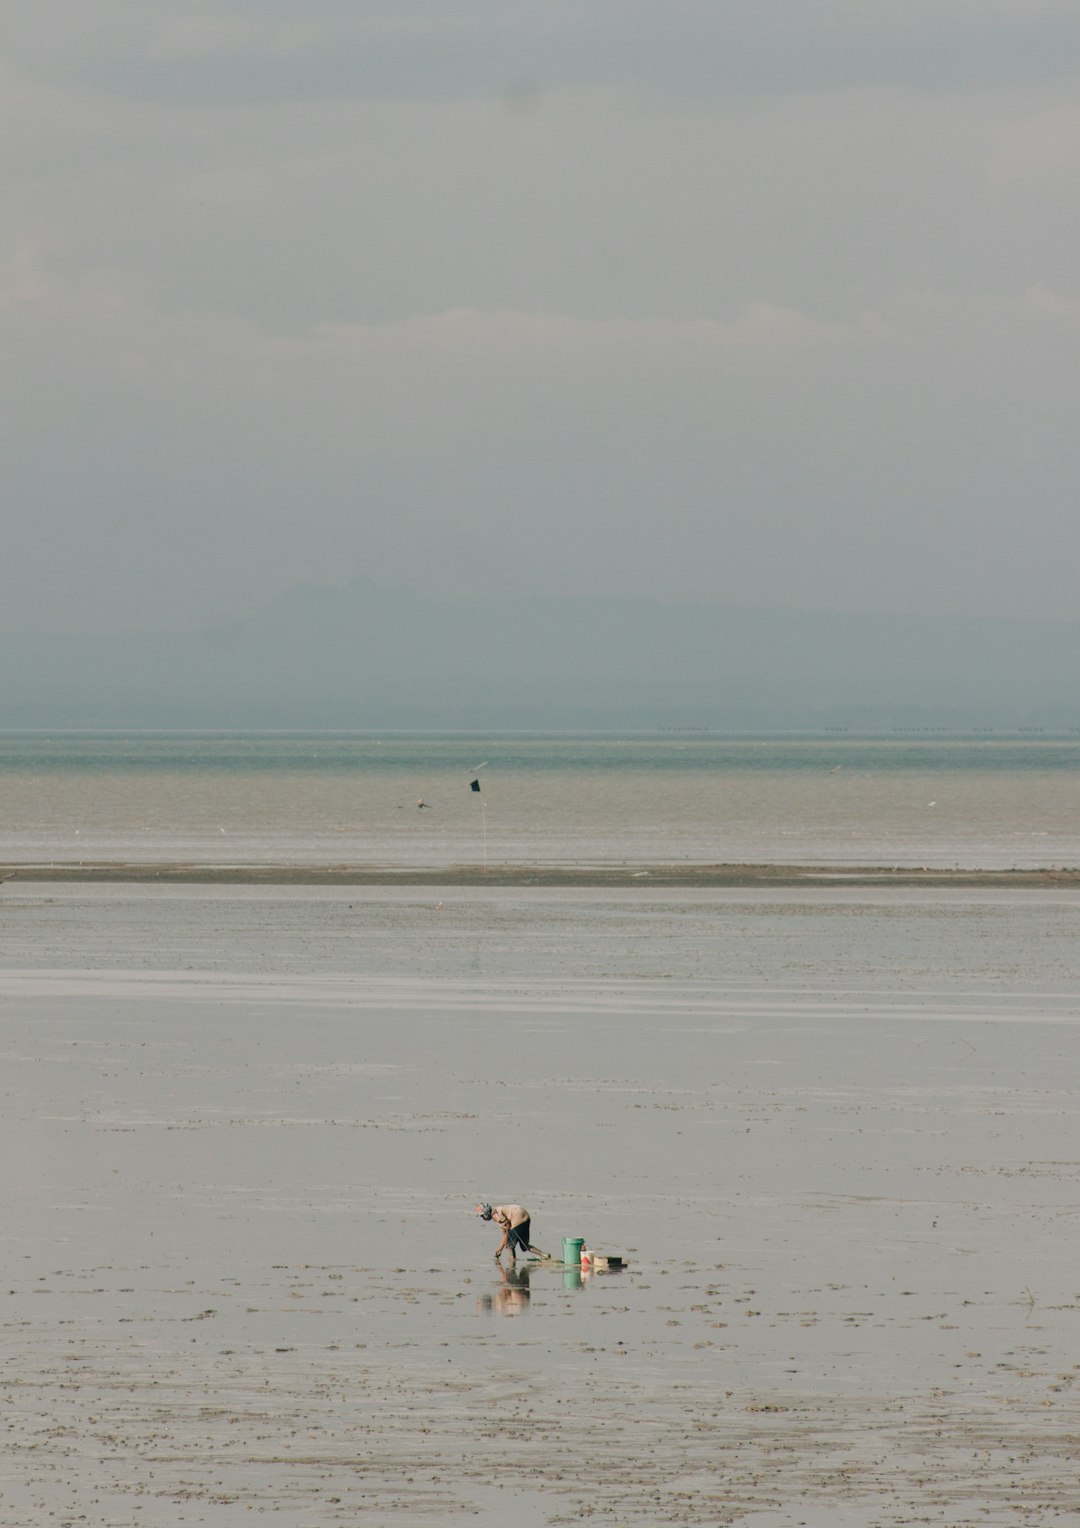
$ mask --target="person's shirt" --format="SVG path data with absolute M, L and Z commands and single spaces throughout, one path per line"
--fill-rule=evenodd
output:
M 494 1206 L 492 1210 L 492 1218 L 506 1230 L 512 1229 L 525 1223 L 531 1219 L 529 1211 L 520 1205 L 512 1205 L 508 1206 Z

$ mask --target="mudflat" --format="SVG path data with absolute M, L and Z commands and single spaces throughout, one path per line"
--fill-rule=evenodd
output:
M 0 869 L 0 879 L 36 883 L 166 883 L 204 885 L 348 886 L 577 887 L 593 888 L 635 886 L 642 880 L 661 887 L 712 888 L 767 886 L 791 888 L 809 884 L 910 885 L 929 887 L 997 887 L 1080 886 L 1080 868 L 986 869 L 868 865 L 738 864 L 513 865 L 500 863 L 487 869 L 476 865 L 393 867 L 375 864 L 272 863 L 235 864 L 167 862 L 149 863 L 112 861 L 24 864 Z
M 567 1523 L 864 1525 L 1074 1522 L 1080 1506 L 1075 1416 L 1080 1367 L 1075 1051 L 1080 1009 L 1080 898 L 1067 886 L 672 886 L 405 884 L 8 884 L 0 897 L 0 1009 L 5 1458 L 0 1480 L 0 1523 L 234 1524 L 271 1516 L 291 1524 Z M 528 1204 L 536 1243 L 558 1255 L 565 1235 L 629 1259 L 624 1272 L 588 1278 L 555 1262 L 496 1269 L 493 1231 L 470 1213 L 479 1198 Z

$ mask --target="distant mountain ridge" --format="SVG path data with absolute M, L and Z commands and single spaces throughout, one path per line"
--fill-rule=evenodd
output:
M 646 599 L 429 597 L 360 580 L 343 587 L 296 586 L 249 618 L 191 632 L 85 637 L 15 633 L 0 636 L 0 728 L 425 728 L 797 730 L 885 730 L 908 727 L 1073 729 L 1080 725 L 1080 622 L 1051 623 L 956 616 L 858 615 L 764 610 Z

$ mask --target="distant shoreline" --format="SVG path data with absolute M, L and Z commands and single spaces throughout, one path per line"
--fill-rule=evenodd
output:
M 95 883 L 310 886 L 415 886 L 599 888 L 679 888 L 692 889 L 758 887 L 792 888 L 817 885 L 1022 888 L 1080 886 L 1080 868 L 996 870 L 839 865 L 777 865 L 771 864 L 560 866 L 507 865 L 392 868 L 358 864 L 325 865 L 313 864 L 220 865 L 177 862 L 148 863 L 68 862 L 0 866 L 0 880 L 10 883 Z

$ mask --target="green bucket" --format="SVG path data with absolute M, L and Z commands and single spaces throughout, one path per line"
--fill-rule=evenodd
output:
M 584 1238 L 578 1238 L 564 1237 L 563 1242 L 564 1265 L 580 1265 L 582 1249 L 584 1245 Z

